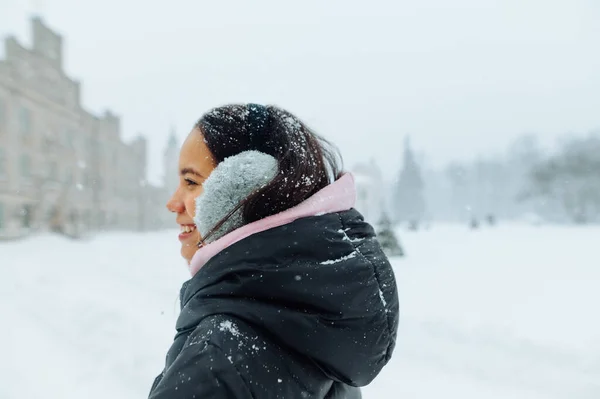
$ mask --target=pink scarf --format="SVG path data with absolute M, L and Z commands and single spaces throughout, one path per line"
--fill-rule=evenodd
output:
M 351 209 L 355 204 L 356 193 L 354 179 L 350 173 L 346 173 L 338 180 L 319 191 L 311 197 L 294 207 L 275 215 L 265 218 L 244 226 L 197 250 L 190 263 L 189 268 L 192 277 L 214 256 L 231 245 L 254 234 L 290 223 L 300 218 L 344 211 Z

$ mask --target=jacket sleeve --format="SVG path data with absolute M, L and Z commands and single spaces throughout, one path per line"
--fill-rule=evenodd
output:
M 241 376 L 219 347 L 207 341 L 205 345 L 197 344 L 191 345 L 184 348 L 170 367 L 164 373 L 162 377 L 150 394 L 149 399 L 188 399 L 192 398 L 231 399 L 251 399 L 252 395 Z

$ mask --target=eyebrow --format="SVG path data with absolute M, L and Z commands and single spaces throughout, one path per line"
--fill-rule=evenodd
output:
M 182 168 L 180 171 L 180 175 L 191 174 L 195 175 L 201 178 L 204 178 L 204 176 L 200 173 L 191 168 Z

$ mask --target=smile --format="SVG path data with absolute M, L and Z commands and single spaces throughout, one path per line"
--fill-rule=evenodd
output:
M 196 230 L 196 225 L 181 225 L 180 228 L 181 229 L 180 232 L 183 233 L 190 233 Z

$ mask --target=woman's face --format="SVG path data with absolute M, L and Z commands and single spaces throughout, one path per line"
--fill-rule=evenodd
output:
M 179 159 L 179 185 L 167 204 L 167 208 L 172 212 L 176 213 L 176 222 L 181 226 L 181 233 L 179 237 L 181 244 L 181 254 L 184 258 L 189 263 L 197 249 L 197 245 L 200 237 L 193 220 L 195 215 L 195 200 L 203 191 L 202 185 L 216 166 L 214 158 L 209 150 L 199 129 L 195 128 L 189 134 L 182 146 Z

